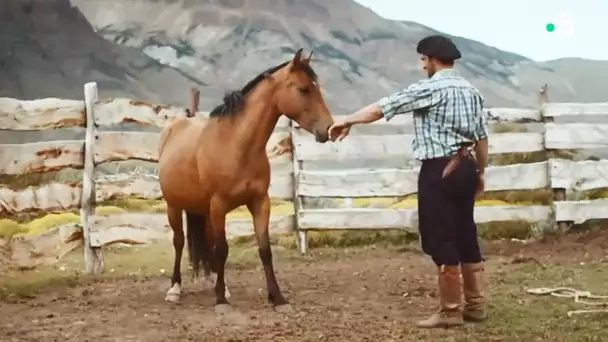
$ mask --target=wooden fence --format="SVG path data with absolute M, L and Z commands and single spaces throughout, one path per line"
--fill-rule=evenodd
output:
M 97 100 L 97 84 L 88 82 L 85 86 L 85 101 L 50 99 L 28 101 L 0 98 L 0 130 L 41 130 L 70 127 L 86 127 L 85 140 L 55 141 L 0 145 L 0 174 L 17 175 L 29 172 L 41 173 L 69 168 L 83 169 L 82 182 L 71 184 L 56 182 L 20 190 L 0 186 L 0 212 L 3 216 L 38 211 L 64 211 L 80 207 L 80 224 L 66 224 L 37 236 L 17 236 L 0 242 L 11 254 L 12 261 L 25 267 L 54 262 L 83 242 L 85 247 L 85 271 L 97 273 L 103 270 L 102 246 L 117 242 L 143 243 L 172 236 L 163 213 L 124 213 L 109 215 L 94 215 L 95 203 L 125 197 L 152 199 L 163 198 L 155 175 L 135 175 L 123 174 L 96 180 L 95 168 L 103 163 L 130 160 L 157 162 L 158 132 L 97 131 L 99 127 L 130 123 L 161 128 L 177 116 L 187 115 L 184 109 L 125 99 Z M 411 116 L 403 115 L 388 122 L 380 121 L 371 125 L 356 127 L 348 138 L 340 143 L 317 144 L 313 137 L 285 119 L 280 120 L 266 147 L 273 171 L 270 194 L 273 199 L 291 201 L 286 204 L 296 210 L 273 210 L 270 230 L 274 233 L 298 232 L 300 247 L 304 253 L 307 248 L 306 232 L 310 230 L 380 229 L 416 228 L 417 212 L 412 208 L 358 208 L 348 207 L 318 208 L 322 198 L 343 198 L 347 204 L 355 198 L 404 197 L 416 193 L 417 165 L 411 162 Z M 589 219 L 608 219 L 608 199 L 565 201 L 564 192 L 608 188 L 608 160 L 582 160 L 550 159 L 539 162 L 488 167 L 486 179 L 486 191 L 554 189 L 556 200 L 550 205 L 509 205 L 476 207 L 475 216 L 478 223 L 515 220 L 533 222 L 568 222 L 581 223 Z M 519 109 L 495 108 L 487 110 L 488 122 L 518 124 L 541 123 L 545 132 L 511 132 L 490 134 L 490 154 L 527 153 L 566 149 L 585 149 L 608 148 L 608 124 L 570 123 L 552 123 L 552 119 L 558 117 L 608 116 L 608 103 L 593 104 L 546 103 L 539 109 Z M 230 237 L 253 234 L 251 218 L 229 218 L 227 230 Z M 207 113 L 196 113 L 203 119 Z

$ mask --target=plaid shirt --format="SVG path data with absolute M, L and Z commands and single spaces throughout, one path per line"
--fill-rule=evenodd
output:
M 472 142 L 487 138 L 488 134 L 487 122 L 483 110 L 483 97 L 477 89 L 453 70 L 445 69 L 435 73 L 430 79 L 422 80 L 390 96 L 381 99 L 378 103 L 386 120 L 390 120 L 395 115 L 413 112 L 414 129 L 413 154 L 416 159 L 423 160 L 454 155 L 463 143 Z

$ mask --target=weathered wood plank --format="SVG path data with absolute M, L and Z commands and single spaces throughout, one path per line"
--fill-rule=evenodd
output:
M 137 123 L 142 125 L 163 127 L 170 123 L 177 117 L 186 117 L 186 109 L 162 104 L 154 104 L 143 101 L 121 98 L 116 98 L 103 101 L 99 101 L 95 103 L 96 120 L 96 124 L 101 126 L 128 123 Z M 277 124 L 277 128 L 289 127 L 289 119 L 282 117 Z M 196 115 L 199 119 L 206 119 L 209 117 L 208 112 L 197 112 Z
M 298 175 L 298 195 L 309 197 L 392 197 L 403 196 L 417 192 L 417 186 L 418 170 L 384 169 L 352 169 L 350 170 L 339 170 L 317 171 L 301 170 Z
M 158 149 L 160 133 L 148 132 L 114 132 L 98 132 L 95 145 L 94 160 L 96 165 L 112 161 L 140 160 L 151 162 L 158 162 Z
M 555 221 L 571 221 L 577 224 L 583 223 L 588 220 L 595 219 L 608 219 L 608 199 L 600 199 L 596 200 L 570 201 L 558 201 L 554 202 L 555 206 Z
M 330 142 L 322 144 L 316 142 L 311 134 L 300 129 L 294 129 L 292 133 L 293 143 L 295 147 L 295 159 L 300 160 L 337 160 L 403 157 L 411 158 L 413 135 L 406 134 L 392 135 L 355 135 L 347 137 L 344 141 L 335 143 Z M 506 133 L 492 134 L 489 138 L 489 154 L 543 151 L 543 133 Z
M 83 140 L 71 140 L 67 141 L 51 141 L 21 144 L 0 144 L 0 174 L 5 174 L 16 175 L 31 172 L 43 172 L 58 171 L 62 169 L 70 167 L 75 168 L 81 168 L 83 164 L 82 156 L 84 144 Z
M 539 122 L 542 120 L 541 111 L 538 109 L 520 108 L 489 108 L 485 110 L 486 116 L 488 123 L 518 123 Z
M 41 130 L 80 126 L 84 126 L 84 102 L 75 100 L 66 100 L 54 98 L 49 98 L 33 100 L 20 100 L 0 97 L 0 129 L 5 130 Z
M 350 208 L 348 209 L 307 209 L 298 211 L 298 229 L 302 230 L 321 229 L 334 230 L 353 229 L 390 229 L 417 228 L 418 215 L 416 209 L 376 209 Z M 549 206 L 488 206 L 488 207 L 475 207 L 475 219 L 477 223 L 482 223 L 496 221 L 522 220 L 533 222 L 548 220 L 551 210 Z
M 542 118 L 540 109 L 516 108 L 489 108 L 484 110 L 488 123 L 519 123 L 540 122 Z M 394 117 L 389 121 L 382 119 L 376 121 L 370 124 L 372 125 L 411 126 L 413 123 L 413 114 L 404 114 L 402 115 L 398 115 Z M 292 127 L 300 127 L 295 121 Z M 334 116 L 339 117 L 346 114 L 336 115 Z
M 9 258 L 8 262 L 13 266 L 24 268 L 32 268 L 41 265 L 50 265 L 55 263 L 66 254 L 81 246 L 83 242 L 82 235 L 82 230 L 78 224 L 68 224 L 53 229 L 36 236 L 17 236 L 7 241 L 0 239 L 0 248 L 9 252 Z
M 361 169 L 317 171 L 302 170 L 299 174 L 298 183 L 298 191 L 300 196 L 317 197 L 391 197 L 404 196 L 416 193 L 419 168 L 407 170 L 399 169 Z M 519 190 L 537 189 L 547 187 L 549 183 L 547 177 L 547 162 L 488 167 L 486 171 L 486 191 Z
M 31 187 L 21 190 L 15 190 L 5 187 L 0 187 L 0 213 L 5 214 L 10 214 L 34 211 L 64 211 L 78 206 L 80 202 L 81 192 L 81 188 L 79 184 L 67 184 L 54 182 L 38 187 Z
M 608 101 L 603 103 L 544 103 L 541 110 L 544 117 L 573 116 L 597 116 L 608 115 Z
M 158 149 L 160 133 L 150 132 L 114 132 L 99 132 L 97 135 L 97 142 L 95 148 L 95 162 L 97 165 L 111 161 L 139 160 L 153 162 L 158 162 Z M 289 140 L 289 132 L 278 132 L 272 134 L 267 145 L 267 152 L 270 159 L 278 158 L 287 153 L 292 153 L 289 149 L 284 149 L 281 145 L 286 143 L 285 140 Z
M 314 139 L 313 135 L 300 129 L 296 129 L 292 131 L 292 136 L 294 147 L 295 159 L 304 161 L 309 160 L 340 160 L 374 158 L 382 158 L 401 157 L 411 155 L 411 136 L 407 135 L 391 135 L 381 136 L 361 135 L 349 136 L 344 141 L 335 143 L 329 142 L 323 144 L 317 143 Z
M 523 132 L 525 133 L 506 133 L 490 134 L 488 139 L 489 145 L 489 154 L 516 153 L 521 153 L 543 151 L 544 149 L 543 133 Z
M 26 189 L 16 190 L 0 186 L 0 214 L 14 214 L 27 212 L 44 211 L 52 212 L 59 211 L 66 211 L 80 206 L 82 188 L 81 184 L 69 184 L 54 182 L 38 187 L 30 187 Z M 162 199 L 162 192 L 157 178 L 151 175 L 141 175 L 117 174 L 104 179 L 99 179 L 95 182 L 97 203 L 109 200 L 128 197 L 146 199 Z M 291 200 L 293 193 L 291 171 L 280 174 L 273 173 L 269 193 L 271 198 L 278 199 Z
M 545 143 L 547 149 L 581 149 L 604 148 L 608 148 L 608 124 L 570 123 L 566 124 L 546 123 Z
M 94 104 L 95 115 L 95 122 L 97 126 L 114 125 L 128 123 L 135 123 L 152 126 L 163 127 L 172 121 L 177 117 L 186 117 L 186 109 L 182 108 L 159 104 L 154 104 L 143 101 L 123 98 L 117 98 L 98 101 Z M 197 113 L 199 116 L 206 117 L 207 113 Z
M 97 202 L 121 198 L 130 197 L 146 199 L 162 199 L 162 193 L 157 176 L 146 174 L 118 174 L 111 175 L 103 179 L 96 179 L 96 192 Z M 285 168 L 281 168 L 277 167 L 272 170 L 271 177 L 271 182 L 269 190 L 270 198 L 291 200 L 293 189 L 291 171 Z
M 158 199 L 162 199 L 162 193 L 157 175 L 147 174 L 141 174 L 135 173 L 133 174 L 120 174 L 108 175 L 103 178 L 96 178 L 96 202 L 101 202 L 116 199 L 130 197 L 153 200 Z
M 574 161 L 562 159 L 549 159 L 551 178 L 551 188 L 562 188 L 568 191 L 584 191 L 608 187 L 608 160 L 594 161 Z
M 96 232 L 91 235 L 92 242 L 94 246 L 102 246 L 118 242 L 122 243 L 137 244 L 147 243 L 157 240 L 170 240 L 172 236 L 172 231 L 168 224 L 166 215 L 162 214 L 138 213 L 130 213 L 124 214 L 112 215 L 94 218 L 94 223 L 98 228 Z M 254 235 L 253 227 L 251 219 L 228 219 L 226 231 L 228 239 L 238 236 Z M 282 216 L 271 216 L 270 221 L 270 233 L 286 233 L 294 231 L 293 224 L 294 220 L 292 215 L 286 215 Z
M 0 247 L 9 253 L 9 261 L 12 266 L 30 268 L 42 265 L 54 264 L 65 255 L 83 245 L 82 229 L 79 224 L 68 224 L 52 229 L 37 236 L 17 236 L 8 241 L 0 239 Z M 166 216 L 162 214 L 138 213 L 129 213 L 107 216 L 92 216 L 91 221 L 97 229 L 91 232 L 91 241 L 95 243 L 92 247 L 99 247 L 114 243 L 122 243 L 139 244 L 152 242 L 160 240 L 171 241 L 172 233 L 166 221 Z M 251 219 L 230 219 L 227 223 L 227 235 L 229 239 L 238 236 L 245 236 L 254 234 Z M 293 215 L 285 215 L 283 216 L 272 216 L 270 220 L 270 234 L 293 232 Z
M 12 214 L 39 211 L 65 211 L 80 206 L 82 187 L 81 183 L 68 184 L 55 182 L 36 187 L 31 187 L 20 190 L 14 190 L 0 185 L 0 214 Z M 162 194 L 157 176 L 142 174 L 114 174 L 102 179 L 97 179 L 95 183 L 96 203 L 109 200 L 128 197 L 147 199 L 162 199 Z M 271 198 L 278 199 L 291 200 L 293 193 L 293 185 L 292 171 L 285 167 L 276 167 L 272 170 L 269 194 Z

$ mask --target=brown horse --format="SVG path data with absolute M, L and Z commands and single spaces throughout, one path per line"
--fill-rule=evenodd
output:
M 175 251 L 175 260 L 171 284 L 166 299 L 170 301 L 178 301 L 181 291 L 181 259 L 184 243 L 184 234 L 182 224 L 182 213 L 186 212 L 187 242 L 193 276 L 197 276 L 201 265 L 208 278 L 212 270 L 216 275 L 215 291 L 216 297 L 216 310 L 230 308 L 227 298 L 224 274 L 228 251 L 225 229 L 226 214 L 244 204 L 253 217 L 253 225 L 267 283 L 268 299 L 276 309 L 284 310 L 290 308 L 288 302 L 282 295 L 275 276 L 269 239 L 269 220 L 271 204 L 268 194 L 270 179 L 270 166 L 265 147 L 282 113 L 314 135 L 317 142 L 323 143 L 328 140 L 328 129 L 333 120 L 317 83 L 317 77 L 310 65 L 310 57 L 302 60 L 300 48 L 292 60 L 267 70 L 246 84 L 241 90 L 228 93 L 223 100 L 223 104 L 212 110 L 209 120 L 205 121 L 195 118 L 178 118 L 163 130 L 159 150 L 159 175 L 162 192 L 167 205 L 168 220 L 173 232 L 173 243 Z

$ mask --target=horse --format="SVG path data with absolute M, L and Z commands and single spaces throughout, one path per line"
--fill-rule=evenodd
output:
M 162 193 L 167 206 L 167 219 L 172 230 L 175 256 L 171 285 L 165 299 L 172 302 L 179 301 L 181 293 L 181 261 L 184 244 L 184 236 L 182 216 L 185 211 L 188 251 L 193 277 L 198 276 L 201 265 L 208 280 L 211 272 L 215 273 L 215 308 L 218 312 L 230 309 L 229 296 L 225 282 L 225 265 L 229 251 L 225 229 L 226 214 L 240 206 L 246 206 L 253 218 L 253 225 L 260 258 L 263 265 L 267 286 L 268 300 L 277 311 L 288 311 L 292 308 L 282 294 L 276 279 L 269 237 L 269 221 L 271 204 L 268 192 L 270 181 L 270 165 L 266 152 L 266 146 L 281 114 L 295 121 L 305 130 L 313 134 L 319 144 L 329 141 L 328 129 L 333 123 L 333 118 L 329 111 L 317 81 L 317 76 L 311 65 L 312 52 L 308 58 L 302 58 L 302 49 L 298 49 L 290 60 L 260 73 L 240 90 L 228 92 L 223 99 L 223 103 L 212 110 L 208 119 L 178 117 L 161 132 L 159 148 L 158 176 Z

